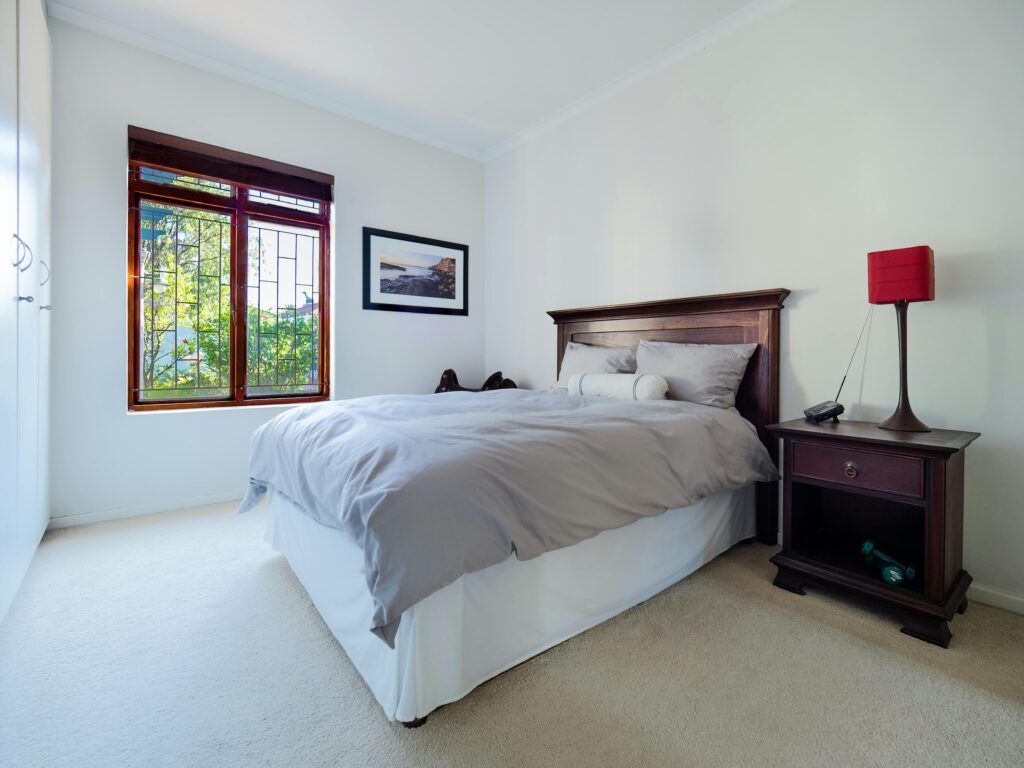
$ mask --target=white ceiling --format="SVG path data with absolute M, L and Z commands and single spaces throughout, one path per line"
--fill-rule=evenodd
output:
M 492 156 L 525 130 L 632 71 L 737 22 L 753 0 L 133 0 L 49 0 L 51 15 L 231 76 L 237 77 L 373 124 L 474 157 Z

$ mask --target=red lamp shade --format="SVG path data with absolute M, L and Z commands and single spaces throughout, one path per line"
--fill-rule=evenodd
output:
M 874 304 L 892 304 L 901 301 L 914 302 L 935 300 L 934 281 L 934 259 L 932 249 L 928 246 L 912 247 L 868 253 L 868 301 Z

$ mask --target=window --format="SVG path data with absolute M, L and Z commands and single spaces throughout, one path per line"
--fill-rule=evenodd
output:
M 129 128 L 129 311 L 128 404 L 134 410 L 314 401 L 329 397 L 328 336 L 329 217 L 333 177 L 141 129 Z

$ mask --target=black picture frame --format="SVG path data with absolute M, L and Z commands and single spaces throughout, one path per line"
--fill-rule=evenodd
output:
M 469 293 L 468 272 L 468 245 L 380 229 L 363 227 L 363 310 L 393 311 L 462 316 L 468 316 Z M 435 247 L 461 252 L 461 280 L 462 294 L 460 307 L 441 307 L 404 304 L 397 300 L 393 303 L 373 301 L 372 284 L 373 280 L 372 241 L 374 237 L 382 238 Z M 387 294 L 399 299 L 403 294 Z

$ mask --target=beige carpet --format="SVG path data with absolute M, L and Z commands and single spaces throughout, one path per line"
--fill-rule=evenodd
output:
M 228 504 L 199 510 L 54 532 L 47 536 L 0 634 L 0 766 L 93 766 L 562 766 L 1024 766 L 1024 618 L 976 603 L 953 623 L 954 641 L 946 651 L 901 635 L 896 621 L 814 592 L 802 598 L 772 587 L 767 546 L 743 544 L 683 582 L 634 609 L 485 684 L 463 700 L 434 712 L 426 726 L 413 732 L 387 722 L 286 565 L 262 540 L 263 512 L 235 518 Z

